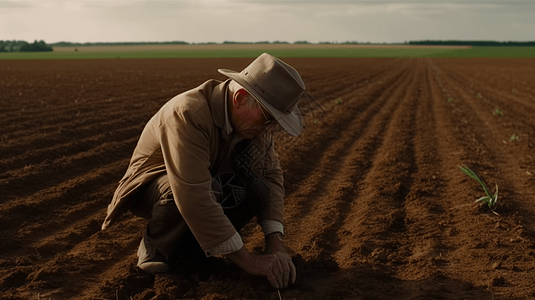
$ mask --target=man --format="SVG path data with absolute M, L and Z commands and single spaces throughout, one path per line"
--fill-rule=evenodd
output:
M 296 280 L 296 269 L 283 243 L 283 177 L 269 129 L 278 124 L 294 137 L 302 132 L 302 122 L 297 104 L 307 93 L 299 73 L 286 63 L 264 52 L 241 72 L 218 69 L 230 79 L 223 82 L 211 80 L 168 101 L 149 121 L 143 131 L 131 159 L 130 164 L 115 193 L 102 228 L 110 226 L 123 211 L 130 210 L 135 214 L 149 219 L 146 231 L 138 249 L 138 267 L 150 275 L 169 271 L 169 262 L 175 258 L 223 255 L 250 274 L 265 276 L 275 289 L 285 288 Z M 239 232 L 255 215 L 265 235 L 265 252 L 260 255 L 251 254 L 243 245 Z

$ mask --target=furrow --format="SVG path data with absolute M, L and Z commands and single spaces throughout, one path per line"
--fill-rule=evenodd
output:
M 520 97 L 514 94 L 510 91 L 504 91 L 493 87 L 491 82 L 478 80 L 476 83 L 473 78 L 459 72 L 449 71 L 445 72 L 445 76 L 453 81 L 456 86 L 462 87 L 467 94 L 472 94 L 472 99 L 479 99 L 473 103 L 480 105 L 480 110 L 493 112 L 497 109 L 505 110 L 506 116 L 512 114 L 516 117 L 523 116 L 523 119 L 528 119 L 535 114 L 535 97 Z M 488 106 L 484 106 L 479 103 L 489 104 Z
M 323 77 L 316 85 L 312 84 L 309 92 L 318 100 L 321 105 L 326 105 L 326 102 L 334 101 L 342 95 L 346 95 L 350 91 L 358 90 L 362 88 L 372 81 L 383 76 L 388 69 L 386 68 L 374 68 L 370 70 L 368 65 L 362 66 L 358 62 L 355 66 L 356 71 L 347 73 L 341 72 L 336 72 L 336 76 L 331 77 L 327 76 Z
M 95 126 L 109 126 L 133 119 L 141 120 L 150 118 L 152 112 L 156 112 L 164 101 L 148 101 L 142 98 L 137 104 L 125 105 L 123 100 L 118 99 L 109 110 L 109 112 L 103 113 L 95 108 L 92 103 L 76 108 L 71 112 L 65 111 L 61 114 L 57 114 L 47 113 L 42 116 L 36 116 L 26 117 L 22 120 L 13 122 L 3 127 L 3 131 L 0 135 L 6 145 L 0 148 L 2 152 L 11 150 L 5 146 L 24 144 L 29 145 L 50 145 L 63 135 L 68 135 L 74 132 Z
M 508 174 L 500 165 L 491 163 L 494 150 L 490 149 L 480 141 L 487 125 L 482 125 L 477 113 L 474 113 L 469 104 L 470 100 L 463 97 L 458 98 L 466 100 L 448 103 L 445 96 L 439 96 L 439 89 L 446 89 L 447 93 L 459 96 L 463 95 L 459 88 L 449 86 L 450 79 L 443 77 L 446 75 L 437 66 L 433 65 L 435 72 L 435 80 L 430 80 L 430 87 L 438 110 L 437 117 L 437 129 L 443 136 L 439 144 L 448 157 L 444 159 L 452 163 L 444 167 L 443 174 L 448 179 L 444 189 L 443 206 L 450 207 L 443 212 L 439 225 L 443 228 L 442 250 L 439 262 L 443 273 L 458 280 L 470 280 L 475 285 L 484 285 L 489 275 L 479 273 L 481 265 L 490 264 L 497 259 L 507 261 L 521 262 L 527 259 L 524 246 L 524 242 L 532 243 L 533 239 L 533 231 L 523 229 L 527 224 L 513 212 L 507 210 L 509 205 L 502 206 L 500 211 L 506 215 L 500 217 L 497 225 L 493 214 L 484 214 L 485 210 L 474 204 L 474 200 L 480 197 L 484 194 L 479 184 L 465 175 L 458 169 L 459 165 L 465 164 L 475 171 L 488 183 L 490 178 L 497 181 L 500 185 L 500 192 L 502 201 L 509 201 L 514 202 L 513 207 L 526 209 L 525 213 L 530 215 L 534 213 L 531 206 L 526 207 L 527 202 L 522 200 L 523 196 L 512 193 L 503 188 L 503 182 L 496 179 L 496 174 Z M 485 251 L 485 245 L 501 243 L 503 247 L 509 247 L 510 254 L 507 258 L 498 256 L 491 251 Z M 499 241 L 499 237 L 503 235 L 504 230 L 510 231 L 511 239 Z M 515 242 L 521 234 L 522 243 Z M 459 273 L 459 266 L 463 266 L 463 271 Z M 476 234 L 483 231 L 485 234 Z M 470 124 L 481 124 L 476 126 Z
M 18 174 L 22 173 L 21 168 L 25 172 L 31 173 L 35 169 L 39 171 L 44 165 L 45 169 L 48 161 L 60 159 L 70 154 L 86 152 L 107 142 L 121 141 L 128 137 L 138 135 L 142 130 L 145 122 L 131 125 L 123 120 L 115 124 L 103 124 L 73 131 L 69 133 L 62 134 L 61 138 L 55 137 L 49 137 L 50 143 L 43 144 L 35 150 L 34 146 L 40 145 L 33 142 L 28 145 L 18 145 L 12 148 L 11 151 L 3 149 L 3 152 L 7 154 L 6 159 L 0 160 L 0 173 L 3 173 L 0 178 L 9 180 L 12 176 L 9 175 L 12 173 Z
M 447 145 L 442 145 L 445 136 L 437 130 L 437 113 L 435 96 L 431 92 L 429 79 L 433 76 L 429 60 L 425 60 L 424 67 L 425 72 L 419 80 L 421 92 L 415 100 L 419 103 L 414 115 L 415 123 L 414 134 L 412 138 L 414 147 L 414 157 L 417 171 L 412 174 L 412 185 L 405 198 L 404 207 L 405 215 L 405 225 L 406 229 L 398 238 L 399 244 L 389 251 L 377 254 L 377 259 L 387 260 L 393 264 L 396 278 L 404 280 L 420 280 L 431 277 L 437 273 L 443 263 L 442 255 L 447 253 L 441 238 L 444 233 L 440 226 L 429 227 L 429 222 L 437 221 L 447 208 L 443 200 L 445 191 L 443 182 L 447 179 L 444 176 L 444 164 L 443 151 Z M 418 266 L 418 273 L 414 272 L 413 266 Z
M 400 101 L 389 100 L 402 95 L 407 87 L 406 82 L 414 80 L 413 75 L 409 74 L 398 84 L 393 85 L 380 96 L 378 106 L 369 113 L 365 118 L 352 121 L 340 135 L 345 137 L 340 141 L 347 139 L 348 143 L 343 146 L 344 151 L 338 155 L 328 156 L 322 160 L 318 182 L 312 182 L 304 187 L 318 187 L 316 191 L 309 188 L 302 197 L 301 203 L 309 208 L 310 213 L 302 216 L 301 214 L 291 218 L 300 222 L 289 228 L 296 227 L 300 229 L 296 234 L 306 243 L 295 246 L 304 257 L 310 260 L 332 260 L 331 256 L 338 250 L 344 239 L 338 235 L 344 236 L 345 232 L 339 232 L 352 206 L 356 205 L 359 197 L 358 186 L 372 167 L 368 162 L 377 154 L 384 141 L 376 138 L 381 135 L 391 126 L 387 125 L 392 114 L 399 109 Z M 373 120 L 374 127 L 362 126 Z M 307 210 L 297 206 L 293 211 Z M 314 223 L 312 227 L 308 226 Z
M 280 160 L 285 172 L 285 181 L 293 183 L 286 187 L 287 195 L 291 195 L 302 183 L 316 167 L 319 163 L 320 158 L 329 152 L 329 148 L 338 137 L 333 131 L 340 133 L 345 127 L 349 123 L 355 118 L 355 115 L 368 110 L 377 98 L 392 86 L 398 86 L 408 71 L 402 67 L 399 70 L 383 75 L 386 76 L 378 80 L 379 84 L 370 86 L 366 85 L 362 90 L 352 91 L 353 94 L 349 94 L 347 101 L 340 104 L 332 104 L 332 106 L 326 108 L 326 115 L 316 124 L 311 124 L 307 127 L 306 134 L 294 140 L 294 144 L 282 143 L 278 145 L 278 151 Z M 336 111 L 345 110 L 343 116 L 336 115 Z
M 473 144 L 472 147 L 480 154 L 479 158 L 483 158 L 491 163 L 487 166 L 487 170 L 491 171 L 504 173 L 503 178 L 512 178 L 514 173 L 522 172 L 523 171 L 515 167 L 520 166 L 522 157 L 518 157 L 518 152 L 511 153 L 512 147 L 511 143 L 503 143 L 510 135 L 510 129 L 506 129 L 504 125 L 497 122 L 488 121 L 490 117 L 499 118 L 501 116 L 491 116 L 490 112 L 481 110 L 478 101 L 472 98 L 466 88 L 457 84 L 453 79 L 446 77 L 446 82 L 450 91 L 463 101 L 458 104 L 465 122 L 469 124 L 473 124 L 478 128 L 477 132 L 468 134 L 472 137 Z M 508 182 L 502 191 L 506 193 L 510 192 L 514 195 L 515 191 L 526 190 L 532 195 L 535 195 L 535 189 L 529 184 L 530 176 L 524 176 L 521 182 L 516 181 Z M 514 117 L 517 124 L 529 124 L 531 117 L 519 115 Z M 480 160 L 476 157 L 475 161 Z
M 102 222 L 105 217 L 106 209 L 112 198 L 113 192 L 118 183 L 112 181 L 108 184 L 102 180 L 102 188 L 94 192 L 84 194 L 81 199 L 80 203 L 68 203 L 60 205 L 49 211 L 43 212 L 42 216 L 37 217 L 35 221 L 39 220 L 39 222 L 23 222 L 13 237 L 19 240 L 24 240 L 28 246 L 27 249 L 35 249 L 43 256 L 57 253 L 60 247 L 69 249 L 79 242 L 85 239 L 100 230 Z
M 361 113 L 355 113 L 360 111 L 360 107 L 352 104 L 348 111 L 353 116 L 344 121 L 348 122 L 336 128 L 330 135 L 337 137 L 327 144 L 327 148 L 321 155 L 313 159 L 318 161 L 317 167 L 312 167 L 309 174 L 299 186 L 295 192 L 289 193 L 288 208 L 289 211 L 298 213 L 298 215 L 290 215 L 289 219 L 300 220 L 311 212 L 310 197 L 322 198 L 320 196 L 326 192 L 324 188 L 339 182 L 339 179 L 333 179 L 327 182 L 328 178 L 334 178 L 346 164 L 344 160 L 338 160 L 339 157 L 346 157 L 353 152 L 355 152 L 356 142 L 361 138 L 367 140 L 358 150 L 366 149 L 368 153 L 378 145 L 376 136 L 381 136 L 385 129 L 389 114 L 391 114 L 398 102 L 388 102 L 388 98 L 400 88 L 410 77 L 398 77 L 398 81 L 385 87 L 380 87 L 376 89 L 382 93 L 379 96 L 374 93 L 367 99 L 372 100 L 369 105 L 363 109 Z M 367 124 L 374 124 L 371 128 Z M 333 125 L 329 127 L 333 131 Z M 363 136 L 365 132 L 367 135 Z
M 1 185 L 4 193 L 0 205 L 0 211 L 2 212 L 20 205 L 25 205 L 17 199 L 29 197 L 38 193 L 42 193 L 55 186 L 78 177 L 82 174 L 86 174 L 97 168 L 106 168 L 107 164 L 112 164 L 119 160 L 127 160 L 138 138 L 137 135 L 121 141 L 106 143 L 88 151 L 71 156 L 67 156 L 53 161 L 41 164 L 39 168 L 33 168 L 31 172 L 22 170 L 17 174 L 13 173 L 11 178 L 2 180 Z M 126 168 L 127 162 L 123 167 Z
M 302 201 L 305 205 L 309 205 L 311 213 L 303 217 L 298 216 L 291 218 L 299 222 L 290 228 L 296 227 L 300 229 L 296 234 L 303 243 L 291 247 L 297 248 L 302 255 L 310 260 L 332 260 L 331 256 L 339 247 L 338 243 L 343 243 L 342 238 L 338 238 L 337 235 L 350 209 L 358 200 L 358 184 L 371 166 L 369 162 L 370 156 L 374 156 L 381 144 L 376 135 L 381 135 L 383 130 L 387 129 L 386 123 L 391 112 L 395 111 L 400 102 L 387 100 L 394 98 L 403 93 L 406 86 L 403 81 L 413 81 L 412 74 L 403 77 L 401 81 L 389 86 L 379 102 L 388 101 L 387 104 L 380 104 L 373 115 L 374 110 L 367 116 L 378 122 L 376 127 L 362 126 L 366 119 L 352 122 L 350 126 L 340 134 L 345 135 L 353 130 L 357 131 L 356 135 L 349 134 L 348 141 L 352 141 L 345 148 L 341 155 L 343 159 L 337 159 L 338 155 L 327 157 L 325 163 L 320 164 L 322 168 L 330 164 L 334 165 L 332 175 L 328 172 L 321 172 L 321 176 L 332 179 L 305 185 L 308 189 L 304 189 L 306 201 Z M 310 190 L 312 186 L 319 186 L 318 191 Z M 298 206 L 291 211 L 300 210 Z M 309 224 L 315 224 L 312 228 Z M 363 129 L 357 130 L 359 126 Z M 338 168 L 337 172 L 333 171 Z
M 350 268 L 353 264 L 371 259 L 369 257 L 381 256 L 397 247 L 387 242 L 390 236 L 402 233 L 406 230 L 406 216 L 407 212 L 404 207 L 407 195 L 411 189 L 413 180 L 412 175 L 418 171 L 414 155 L 414 146 L 412 138 L 415 130 L 414 114 L 418 105 L 418 99 L 421 92 L 421 85 L 422 69 L 420 60 L 410 60 L 413 64 L 413 72 L 410 77 L 410 81 L 397 96 L 392 96 L 389 101 L 400 101 L 399 105 L 390 118 L 384 135 L 382 144 L 373 160 L 372 165 L 364 177 L 359 183 L 357 192 L 358 196 L 352 204 L 350 211 L 345 218 L 339 232 L 341 236 L 339 249 L 334 256 L 339 265 L 344 268 Z M 363 226 L 366 230 L 360 231 Z
M 78 243 L 69 251 L 59 253 L 49 259 L 44 259 L 27 271 L 25 289 L 30 290 L 39 289 L 41 282 L 47 282 L 47 288 L 52 289 L 61 288 L 63 297 L 80 299 L 80 293 L 88 287 L 96 285 L 105 286 L 107 281 L 121 275 L 126 276 L 133 267 L 134 262 L 132 255 L 139 242 L 139 233 L 143 231 L 144 222 L 139 219 L 131 219 L 121 222 L 121 227 L 115 226 L 113 230 L 100 231 L 88 238 Z M 85 280 L 79 280 L 85 274 L 92 274 Z M 108 296 L 115 296 L 115 290 L 110 290 Z M 83 299 L 95 299 L 96 295 L 92 295 Z M 117 276 L 104 277 L 113 273 Z
M 20 232 L 20 237 L 32 232 L 31 228 L 38 228 L 31 225 L 32 222 L 39 221 L 48 224 L 56 221 L 48 219 L 56 217 L 62 211 L 66 210 L 80 201 L 87 200 L 87 196 L 94 191 L 96 186 L 107 185 L 111 182 L 118 182 L 128 162 L 127 160 L 120 160 L 98 168 L 93 168 L 89 172 L 81 173 L 71 179 L 66 179 L 60 183 L 51 187 L 42 189 L 32 194 L 25 197 L 19 197 L 10 202 L 2 204 L 0 208 L 0 222 L 3 231 L 7 231 L 20 230 L 17 228 L 24 228 Z M 100 199 L 103 208 L 111 199 Z M 27 215 L 32 215 L 33 219 L 27 220 Z M 39 228 L 47 230 L 47 227 L 39 225 Z
M 468 81 L 478 81 L 480 84 L 476 82 L 471 83 L 475 87 L 489 87 L 489 85 L 496 89 L 499 85 L 503 92 L 508 92 L 516 96 L 528 98 L 533 100 L 535 96 L 535 83 L 532 78 L 535 78 L 535 65 L 529 60 L 521 60 L 507 59 L 507 67 L 500 62 L 504 61 L 499 59 L 477 60 L 471 60 L 469 65 L 465 60 L 458 61 L 449 59 L 447 64 L 442 63 L 442 60 L 434 60 L 443 70 L 459 72 L 465 74 L 469 77 Z

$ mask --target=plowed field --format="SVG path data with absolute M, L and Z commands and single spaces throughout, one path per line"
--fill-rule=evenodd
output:
M 296 140 L 277 132 L 277 145 L 286 180 L 286 243 L 293 254 L 302 256 L 299 284 L 281 292 L 283 299 L 521 299 L 535 298 L 535 59 L 387 59 L 286 59 L 298 70 L 325 113 L 307 118 L 305 132 Z M 232 267 L 208 277 L 172 274 L 150 277 L 136 269 L 136 251 L 147 221 L 129 214 L 104 232 L 100 230 L 105 212 L 146 121 L 170 98 L 211 78 L 223 79 L 216 68 L 242 70 L 251 59 L 186 59 L 130 60 L 0 61 L 0 299 L 279 299 L 266 280 L 248 276 Z M 499 185 L 497 215 L 473 202 L 485 194 L 477 182 L 458 170 L 461 164 L 469 167 L 482 177 L 492 191 Z M 261 252 L 264 239 L 254 223 L 242 232 L 248 249 Z

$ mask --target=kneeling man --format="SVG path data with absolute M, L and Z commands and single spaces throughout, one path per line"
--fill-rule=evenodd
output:
M 307 93 L 302 78 L 296 70 L 279 59 L 264 52 L 241 72 L 219 69 L 228 79 L 224 82 L 210 80 L 171 99 L 152 117 L 143 130 L 126 172 L 115 192 L 102 228 L 108 228 L 126 209 L 149 220 L 138 250 L 138 267 L 150 275 L 169 271 L 169 262 L 175 257 L 206 257 L 223 255 L 250 274 L 265 276 L 275 289 L 285 288 L 296 280 L 296 269 L 283 243 L 283 202 L 284 198 L 283 175 L 274 147 L 270 129 L 278 125 L 295 137 L 302 132 L 302 122 L 297 104 Z M 251 254 L 244 246 L 239 231 L 256 216 L 265 236 L 265 252 L 260 255 Z

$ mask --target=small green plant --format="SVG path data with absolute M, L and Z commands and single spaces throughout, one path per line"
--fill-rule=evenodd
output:
M 503 116 L 503 115 L 502 111 L 498 108 L 497 107 L 493 113 L 495 115 L 499 115 Z
M 478 99 L 482 98 L 482 96 L 479 92 L 476 96 Z
M 337 104 L 341 104 L 342 103 L 342 99 L 340 98 L 339 97 L 336 101 Z
M 496 214 L 493 209 L 495 208 L 498 198 L 498 187 L 496 183 L 496 188 L 494 196 L 487 187 L 485 183 L 477 176 L 477 174 L 467 167 L 465 167 L 459 166 L 462 172 L 469 176 L 471 178 L 475 179 L 483 188 L 486 194 L 486 196 L 484 196 L 476 200 L 476 202 L 482 202 L 487 204 L 488 206 L 492 211 L 492 212 Z
M 453 98 L 449 98 L 448 101 L 450 103 L 452 103 L 454 101 Z
M 516 134 L 514 134 L 510 137 L 510 141 L 520 141 L 519 135 L 518 137 Z

